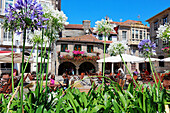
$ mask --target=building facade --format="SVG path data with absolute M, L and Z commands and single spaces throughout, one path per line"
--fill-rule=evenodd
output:
M 146 39 L 150 39 L 149 34 L 149 28 L 146 24 L 145 26 L 141 21 L 129 20 L 127 20 L 123 22 L 111 22 L 117 24 L 118 26 L 118 36 L 117 36 L 119 41 L 123 41 L 124 42 L 128 45 L 128 49 L 126 50 L 126 54 L 135 55 L 133 56 L 138 56 L 142 57 L 142 55 L 139 51 L 138 48 L 138 44 L 139 44 L 141 40 Z M 149 68 L 149 64 L 148 67 L 147 66 L 147 65 L 143 63 L 136 63 L 130 62 L 132 63 L 127 63 L 128 66 L 130 71 L 132 72 L 136 70 L 134 69 L 139 69 L 141 72 L 143 68 L 147 68 L 150 69 Z
M 160 59 L 164 59 L 162 58 L 168 57 L 167 53 L 165 53 L 161 50 L 163 49 L 161 48 L 168 47 L 168 42 L 164 41 L 162 41 L 158 36 L 157 38 L 157 34 L 156 32 L 158 29 L 160 25 L 164 25 L 166 23 L 170 23 L 170 7 L 166 9 L 153 16 L 147 20 L 145 21 L 148 22 L 149 22 L 150 26 L 150 37 L 152 41 L 156 43 L 157 48 L 156 49 L 157 57 Z M 165 63 L 162 61 L 160 61 L 157 67 L 156 67 L 158 71 L 161 71 L 169 69 L 170 66 L 169 63 Z
M 0 51 L 11 51 L 12 41 L 12 32 L 6 32 L 2 27 L 1 22 L 0 24 Z M 3 12 L 6 10 L 4 9 L 9 7 L 9 4 L 14 5 L 14 3 L 17 1 L 15 0 L 0 0 L 0 21 L 3 22 L 3 20 L 5 13 Z M 23 40 L 22 39 L 22 35 L 18 35 L 14 34 L 14 39 L 13 43 L 14 47 L 14 52 L 19 53 L 23 52 L 22 51 Z M 28 64 L 26 71 L 26 73 L 31 72 L 36 70 L 36 64 L 35 60 L 37 51 L 37 49 L 35 48 L 32 55 L 33 61 Z M 57 9 L 61 10 L 61 0 L 38 0 L 38 2 L 43 3 L 50 4 L 54 6 L 54 8 L 59 8 Z M 11 63 L 0 63 L 0 74 L 5 73 L 10 73 L 11 69 Z M 32 49 L 33 45 L 29 43 L 29 36 L 26 37 L 25 50 L 25 55 L 29 56 Z M 21 70 L 21 63 L 15 63 L 14 65 L 14 69 L 16 69 L 20 74 Z M 50 61 L 49 70 L 50 72 L 51 70 L 51 63 Z M 47 50 L 48 48 L 48 43 L 47 45 Z M 27 34 L 29 32 L 28 30 Z M 39 50 L 40 51 L 40 47 Z M 40 52 L 38 53 L 40 54 Z M 51 54 L 50 57 L 51 58 Z M 51 61 L 51 59 L 49 60 Z M 45 45 L 44 46 L 45 48 Z
M 98 60 L 101 58 L 103 58 L 104 38 L 99 38 L 97 34 L 96 36 L 96 33 L 93 33 L 93 28 L 91 28 L 89 20 L 85 20 L 81 23 L 83 24 L 70 24 L 66 26 L 65 25 L 65 30 L 62 31 L 62 38 L 58 39 L 56 43 L 56 52 L 57 54 L 55 58 L 57 63 L 52 62 L 52 66 L 53 64 L 55 68 L 51 69 L 53 70 L 52 72 L 56 71 L 56 75 L 61 75 L 65 72 L 69 72 L 68 73 L 72 70 L 73 67 L 75 74 L 88 73 L 91 71 L 89 70 L 94 70 L 93 73 L 102 71 L 102 63 L 97 63 L 97 59 Z M 113 42 L 111 40 L 106 42 L 108 45 Z M 80 54 L 74 53 L 76 51 L 80 51 Z M 106 52 L 106 56 L 110 56 L 107 54 Z M 115 36 L 117 35 L 115 34 L 114 34 Z

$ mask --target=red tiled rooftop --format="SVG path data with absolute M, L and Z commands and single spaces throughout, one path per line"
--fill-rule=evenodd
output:
M 103 42 L 92 35 L 90 34 L 91 35 L 86 35 L 74 37 L 64 37 L 59 40 L 72 41 L 81 41 L 94 42 Z
M 69 25 L 65 25 L 65 29 L 83 29 L 83 25 L 79 24 L 67 24 Z
M 143 24 L 142 23 L 141 21 L 131 20 L 127 20 L 123 22 L 110 22 L 113 24 L 114 23 L 119 25 L 130 26 L 132 25 L 130 24 L 137 24 L 142 25 L 148 28 L 150 27 L 148 27 Z

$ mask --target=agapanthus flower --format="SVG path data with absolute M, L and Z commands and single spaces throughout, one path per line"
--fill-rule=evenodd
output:
M 46 17 L 46 20 L 43 16 L 43 13 L 41 4 L 38 4 L 36 0 L 32 1 L 34 0 L 17 0 L 13 7 L 9 3 L 9 8 L 5 9 L 5 13 L 6 13 L 5 17 L 5 21 L 3 23 L 4 28 L 7 29 L 19 32 L 16 34 L 21 34 L 23 29 L 31 29 L 32 31 L 36 29 L 37 31 L 39 28 L 43 28 L 46 26 L 42 24 L 44 23 L 44 21 L 48 20 Z
M 140 52 L 143 53 L 144 56 L 147 57 L 153 55 L 157 54 L 156 53 L 155 48 L 156 50 L 156 44 L 152 42 L 148 39 L 145 39 L 141 41 L 138 46 Z
M 51 32 L 51 31 L 53 32 L 53 36 L 52 36 L 54 39 L 59 37 L 59 34 L 58 36 L 59 32 L 61 32 L 63 30 L 65 25 L 68 25 L 68 22 L 66 22 L 68 18 L 66 16 L 63 12 L 64 11 L 59 11 L 57 8 L 56 11 L 52 5 L 42 4 L 44 14 L 42 15 L 46 18 L 50 18 L 48 19 L 50 20 L 46 21 L 48 30 Z
M 114 42 L 109 45 L 108 52 L 111 56 L 115 56 L 119 54 L 123 54 L 127 48 L 128 47 L 125 42 L 119 41 L 115 42 Z
M 102 19 L 101 21 L 97 21 L 93 31 L 98 33 L 99 34 L 104 34 L 105 36 L 109 36 L 110 34 L 110 32 L 115 32 L 114 27 L 118 26 L 115 24 L 113 24 L 109 23 L 113 21 L 112 20 L 106 19 L 107 20 Z
M 164 24 L 166 25 L 160 25 L 158 29 L 158 31 L 156 31 L 157 35 L 157 37 L 162 39 L 163 40 L 170 41 L 170 28 L 169 24 Z
M 33 31 L 35 32 L 31 32 L 28 34 L 29 38 L 29 42 L 32 43 L 39 43 L 40 45 L 41 41 L 46 42 L 48 41 L 48 37 L 47 37 L 43 35 L 43 41 L 42 38 L 42 31 L 36 30 Z

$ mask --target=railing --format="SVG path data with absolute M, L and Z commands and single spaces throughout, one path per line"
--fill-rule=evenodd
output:
M 86 51 L 83 55 L 82 53 L 81 56 L 98 56 L 98 53 L 92 52 L 94 53 L 86 53 Z M 70 51 L 69 53 L 65 52 L 59 52 L 60 54 L 58 55 L 63 55 L 63 56 L 67 55 L 74 56 L 74 54 Z
M 134 45 L 138 45 L 140 42 L 141 41 L 143 40 L 141 39 L 131 39 L 127 42 L 130 44 Z

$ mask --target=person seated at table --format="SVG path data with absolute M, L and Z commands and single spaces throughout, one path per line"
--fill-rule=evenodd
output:
M 138 75 L 138 73 L 137 68 L 133 73 L 133 75 Z
M 55 75 L 53 74 L 52 73 L 50 81 L 50 85 L 54 85 L 55 83 Z
M 144 73 L 147 75 L 149 75 L 149 73 L 146 68 Z
M 69 84 L 69 80 L 67 74 L 65 74 L 64 76 L 63 74 L 64 83 L 63 81 L 64 86 L 64 90 L 68 88 Z

